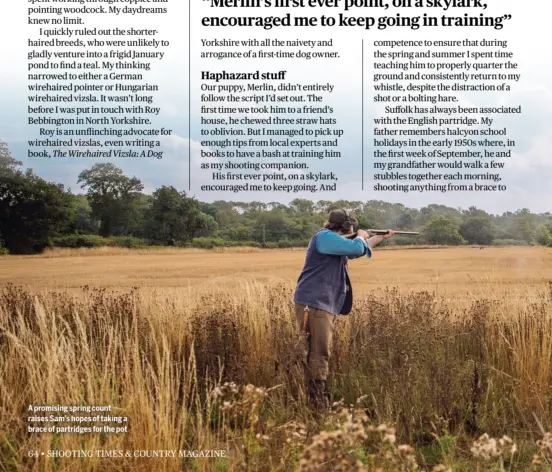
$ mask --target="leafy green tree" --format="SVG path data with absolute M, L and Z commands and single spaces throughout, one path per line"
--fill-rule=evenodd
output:
M 217 235 L 218 229 L 218 225 L 214 218 L 210 215 L 201 212 L 200 217 L 202 221 L 200 229 L 196 230 L 193 237 L 212 237 Z
M 216 201 L 210 204 L 204 204 L 200 207 L 204 213 L 209 214 L 215 219 L 220 230 L 235 227 L 243 217 L 240 214 L 237 209 L 239 205 L 234 202 L 220 201 Z M 208 207 L 204 206 L 208 205 Z
M 92 216 L 100 221 L 99 234 L 103 236 L 132 234 L 132 228 L 135 227 L 134 220 L 138 213 L 138 202 L 141 191 L 144 187 L 141 181 L 135 177 L 130 178 L 124 175 L 122 170 L 110 163 L 95 164 L 91 169 L 80 172 L 77 183 L 81 184 L 81 189 L 86 189 L 92 212 Z
M 522 209 L 517 211 L 511 216 L 509 228 L 511 234 L 517 239 L 519 239 L 529 243 L 533 242 L 535 238 L 534 228 L 536 227 L 536 217 L 527 209 Z
M 396 221 L 396 225 L 394 225 L 397 229 L 408 230 L 414 229 L 416 226 L 416 222 L 415 218 L 412 214 L 411 212 L 407 212 L 403 213 L 398 217 Z
M 173 187 L 164 186 L 153 192 L 151 203 L 151 207 L 149 211 L 148 234 L 151 239 L 165 244 L 172 245 L 177 243 L 190 241 L 198 230 L 203 229 L 207 222 L 205 216 L 200 210 L 199 202 L 192 198 L 187 197 L 186 192 L 180 192 Z
M 549 246 L 552 245 L 552 234 L 549 227 L 546 225 L 541 225 L 536 229 L 535 234 L 535 238 L 538 244 L 545 246 Z
M 0 177 L 5 176 L 9 173 L 12 173 L 16 171 L 18 167 L 23 165 L 22 161 L 17 161 L 11 154 L 9 150 L 8 146 L 6 142 L 0 140 Z
M 93 218 L 91 208 L 87 198 L 85 195 L 75 195 L 73 199 L 73 203 L 75 218 L 71 229 L 76 233 L 81 234 L 97 234 L 99 227 L 99 222 Z
M 215 221 L 216 222 L 217 209 L 216 205 L 212 203 L 208 203 L 200 202 L 199 204 L 201 212 L 212 217 Z
M 457 209 L 449 207 L 444 205 L 435 204 L 431 204 L 426 207 L 430 212 L 430 216 L 442 216 L 452 221 L 454 224 L 459 225 L 463 222 L 463 216 L 461 212 Z
M 124 228 L 125 234 L 140 238 L 146 237 L 146 229 L 149 212 L 151 206 L 152 196 L 141 193 L 138 193 L 129 203 L 128 215 L 124 221 Z
M 426 224 L 423 229 L 422 235 L 429 244 L 450 245 L 457 245 L 464 244 L 465 242 L 459 232 L 458 225 L 448 218 L 443 216 L 433 216 Z
M 474 217 L 481 217 L 490 218 L 489 214 L 483 210 L 479 209 L 474 206 L 472 206 L 465 210 L 461 212 L 463 213 L 465 218 Z
M 249 241 L 253 240 L 253 233 L 256 231 L 258 235 L 258 241 L 261 241 L 262 235 L 260 231 L 259 227 L 255 228 L 250 225 L 246 225 L 242 223 L 237 224 L 219 231 L 220 238 L 236 241 Z
M 243 207 L 245 211 L 252 212 L 259 212 L 266 211 L 267 209 L 267 204 L 262 202 L 254 201 L 250 202 L 247 202 Z
M 307 213 L 311 214 L 314 213 L 314 204 L 312 201 L 305 199 L 295 199 L 291 201 L 289 206 L 292 211 L 296 213 Z
M 256 241 L 262 242 L 263 238 L 263 230 L 264 232 L 264 237 L 266 242 L 275 242 L 286 239 L 295 239 L 300 231 L 298 228 L 294 227 L 293 222 L 283 212 L 276 210 L 269 212 L 264 212 L 256 215 L 253 232 L 253 236 Z
M 466 219 L 466 220 L 460 227 L 460 234 L 469 244 L 484 245 L 490 245 L 495 237 L 495 236 L 491 221 L 488 216 L 479 215 L 481 216 L 472 216 Z
M 326 200 L 321 200 L 317 202 L 316 202 L 314 207 L 315 211 L 323 214 L 327 214 L 332 208 L 333 202 Z
M 358 201 L 337 200 L 339 201 L 332 202 L 330 206 L 330 210 L 338 208 L 343 209 L 352 214 L 357 214 L 361 212 L 363 204 L 364 202 Z
M 270 202 L 267 204 L 267 208 L 268 210 L 279 209 L 279 210 L 287 212 L 289 209 L 289 207 L 282 203 L 278 202 Z
M 5 144 L 0 145 L 0 232 L 3 241 L 2 245 L 13 254 L 33 254 L 41 251 L 48 245 L 49 239 L 67 231 L 74 218 L 73 196 L 64 190 L 63 186 L 48 182 L 34 174 L 30 169 L 25 172 L 16 169 L 21 163 L 12 158 Z

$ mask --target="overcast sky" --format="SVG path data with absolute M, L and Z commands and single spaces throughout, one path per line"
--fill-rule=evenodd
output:
M 435 203 L 465 208 L 474 205 L 494 213 L 526 207 L 537 212 L 552 211 L 550 192 L 552 185 L 552 95 L 552 56 L 547 42 L 536 40 L 546 36 L 549 29 L 548 21 L 552 8 L 546 0 L 535 0 L 529 5 L 511 0 L 488 0 L 488 7 L 483 13 L 487 16 L 513 15 L 501 31 L 489 27 L 455 28 L 434 27 L 415 30 L 396 27 L 383 30 L 347 27 L 319 28 L 278 28 L 268 31 L 258 28 L 209 28 L 200 26 L 203 16 L 234 16 L 283 15 L 288 12 L 297 16 L 338 16 L 341 8 L 269 9 L 209 8 L 209 2 L 192 0 L 192 54 L 191 65 L 192 85 L 192 135 L 188 137 L 188 3 L 172 0 L 165 4 L 147 4 L 168 6 L 170 14 L 116 17 L 107 15 L 86 18 L 87 26 L 108 29 L 114 26 L 159 29 L 158 38 L 171 42 L 162 61 L 154 61 L 146 81 L 161 86 L 155 102 L 163 109 L 154 126 L 173 129 L 173 136 L 164 141 L 165 159 L 135 160 L 123 159 L 113 161 L 127 172 L 142 179 L 148 192 L 164 184 L 188 191 L 188 140 L 192 139 L 191 194 L 204 201 L 224 199 L 274 201 L 286 202 L 298 197 L 320 200 L 347 199 L 363 200 L 380 199 L 415 207 Z M 458 40 L 506 40 L 523 77 L 508 93 L 458 93 L 461 106 L 522 105 L 523 115 L 493 116 L 496 128 L 507 127 L 508 137 L 518 144 L 502 175 L 508 191 L 499 193 L 385 193 L 373 191 L 373 118 L 382 115 L 382 108 L 373 103 L 372 71 L 373 41 L 395 39 Z M 325 95 L 326 103 L 334 107 L 338 124 L 345 132 L 340 142 L 341 160 L 312 162 L 311 171 L 337 171 L 339 179 L 337 192 L 291 194 L 275 193 L 241 194 L 201 193 L 198 188 L 210 178 L 201 169 L 199 122 L 201 75 L 203 70 L 236 72 L 258 70 L 275 72 L 286 70 L 289 81 L 301 83 L 329 83 L 335 86 L 334 92 Z M 2 93 L 0 112 L 0 139 L 7 141 L 14 156 L 46 179 L 62 183 L 76 191 L 78 173 L 99 161 L 92 159 L 59 159 L 43 160 L 27 158 L 27 140 L 37 138 L 38 127 L 27 126 L 27 73 L 28 37 L 37 39 L 38 27 L 27 24 L 28 2 L 5 2 L 0 19 L 3 43 L 0 79 Z M 264 38 L 295 39 L 332 39 L 340 57 L 335 60 L 200 60 L 201 39 L 224 39 Z M 440 8 L 382 10 L 366 8 L 345 13 L 351 16 L 415 16 L 423 14 L 439 17 L 444 14 L 452 16 L 478 16 L 482 11 L 473 9 L 451 9 L 445 13 Z M 361 47 L 363 39 L 365 52 L 365 107 L 364 190 L 361 189 L 361 90 Z M 35 3 L 35 7 L 51 5 Z

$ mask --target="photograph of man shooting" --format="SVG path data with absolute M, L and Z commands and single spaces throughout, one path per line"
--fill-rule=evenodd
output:
M 0 58 L 0 285 L 0 472 L 552 472 L 552 56 L 547 43 L 552 0 L 1 0 L 0 5 Z
M 395 233 L 391 230 L 372 236 L 369 231 L 357 229 L 357 220 L 342 209 L 337 209 L 330 212 L 326 225 L 314 234 L 307 249 L 305 262 L 297 284 L 294 297 L 296 318 L 302 335 L 303 351 L 306 355 L 305 364 L 305 375 L 310 403 L 316 410 L 327 410 L 330 405 L 330 395 L 327 385 L 332 336 L 336 315 L 347 315 L 352 311 L 353 293 L 348 271 L 348 260 L 364 257 L 371 258 L 373 248 L 386 239 L 392 238 Z

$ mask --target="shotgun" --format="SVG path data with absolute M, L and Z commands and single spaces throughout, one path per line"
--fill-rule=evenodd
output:
M 388 230 L 384 230 L 370 229 L 371 230 L 366 230 L 371 236 L 376 235 L 384 235 L 388 233 Z M 395 231 L 394 234 L 397 235 L 410 235 L 414 236 L 419 235 L 419 232 L 396 231 Z M 345 238 L 349 239 L 353 239 L 357 236 L 358 232 L 354 232 L 354 233 L 346 235 L 345 234 Z

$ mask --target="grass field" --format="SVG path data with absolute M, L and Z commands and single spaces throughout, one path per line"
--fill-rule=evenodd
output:
M 36 257 L 0 257 L 0 470 L 169 471 L 351 471 L 437 470 L 442 471 L 551 470 L 552 446 L 552 397 L 552 250 L 539 248 L 454 248 L 406 250 L 376 249 L 373 259 L 352 261 L 349 266 L 355 294 L 354 313 L 337 321 L 332 359 L 332 392 L 337 403 L 334 413 L 317 419 L 306 407 L 301 377 L 294 350 L 297 332 L 292 313 L 291 295 L 305 255 L 302 250 L 162 251 L 68 251 Z M 112 405 L 115 413 L 129 417 L 129 432 L 121 434 L 27 434 L 29 404 Z M 50 458 L 39 453 L 51 450 L 225 450 L 228 457 L 167 459 L 130 457 Z
M 114 288 L 149 287 L 193 288 L 210 284 L 218 286 L 239 283 L 245 280 L 295 282 L 304 262 L 304 250 L 255 250 L 231 249 L 227 252 L 188 250 L 147 251 L 137 256 L 131 251 L 107 249 L 109 255 L 103 255 L 101 250 L 69 250 L 60 254 L 71 257 L 0 257 L 0 283 L 10 281 L 15 284 L 28 286 L 34 289 L 65 288 L 78 288 L 85 285 Z M 360 259 L 349 263 L 355 293 L 362 295 L 376 288 L 398 286 L 402 290 L 427 290 L 451 294 L 476 295 L 482 291 L 487 295 L 489 289 L 507 295 L 546 285 L 552 278 L 552 251 L 545 248 L 451 248 L 411 250 L 376 249 L 372 260 Z M 91 256 L 82 254 L 98 254 Z

